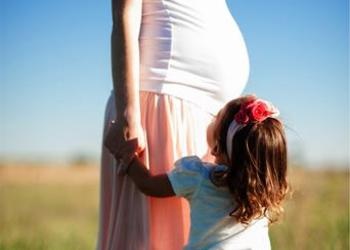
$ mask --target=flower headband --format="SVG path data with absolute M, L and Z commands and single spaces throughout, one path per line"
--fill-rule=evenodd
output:
M 262 99 L 257 98 L 253 96 L 253 97 L 249 98 L 246 102 L 242 103 L 239 111 L 235 115 L 233 120 L 229 126 L 226 139 L 226 143 L 228 155 L 231 161 L 232 144 L 232 140 L 236 132 L 247 124 L 261 122 L 270 117 L 274 118 L 279 115 L 279 110 L 270 103 Z

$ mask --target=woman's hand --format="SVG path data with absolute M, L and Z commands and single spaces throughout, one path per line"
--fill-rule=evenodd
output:
M 121 122 L 112 121 L 109 125 L 109 127 L 104 138 L 104 144 L 117 160 L 123 159 L 124 161 L 128 161 L 129 158 L 136 153 L 140 154 L 144 151 L 145 147 L 145 143 L 143 130 L 141 124 L 131 124 L 128 126 Z

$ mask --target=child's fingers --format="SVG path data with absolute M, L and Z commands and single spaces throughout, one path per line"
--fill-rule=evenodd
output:
M 122 133 L 122 131 L 120 127 L 115 121 L 112 121 L 109 125 L 105 136 L 103 142 L 104 146 L 113 154 L 116 159 L 119 159 L 121 157 L 120 148 L 121 141 L 119 140 L 124 140 L 123 136 L 121 135 Z

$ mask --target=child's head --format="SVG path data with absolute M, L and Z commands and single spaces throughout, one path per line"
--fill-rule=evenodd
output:
M 286 179 L 287 169 L 287 151 L 286 142 L 283 125 L 276 117 L 279 112 L 271 104 L 254 96 L 245 96 L 231 101 L 224 106 L 220 111 L 208 129 L 208 143 L 211 148 L 211 152 L 216 158 L 219 163 L 224 163 L 230 167 L 228 173 L 225 174 L 225 180 L 236 201 L 237 206 L 231 214 L 240 222 L 246 223 L 265 214 L 272 222 L 282 211 L 281 203 L 285 197 L 288 191 L 288 184 Z

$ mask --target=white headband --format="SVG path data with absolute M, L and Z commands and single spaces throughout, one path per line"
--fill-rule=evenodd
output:
M 245 124 L 238 124 L 234 119 L 230 124 L 230 126 L 229 126 L 226 138 L 226 143 L 227 153 L 230 160 L 233 160 L 231 159 L 232 147 L 232 141 L 235 134 L 238 130 L 245 126 Z

